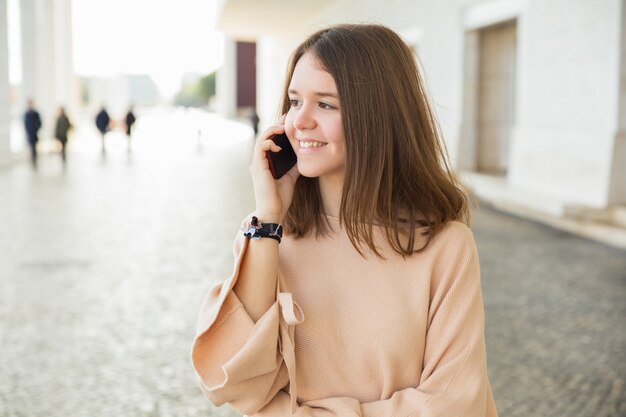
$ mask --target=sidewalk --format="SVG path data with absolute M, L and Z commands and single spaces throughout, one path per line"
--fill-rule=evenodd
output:
M 42 154 L 40 170 L 34 173 L 25 160 L 0 171 L 0 346 L 0 417 L 27 416 L 31 417 L 192 416 L 236 417 L 226 406 L 215 410 L 200 393 L 188 358 L 199 305 L 209 286 L 231 274 L 232 262 L 231 243 L 242 218 L 254 208 L 248 165 L 252 147 L 251 129 L 201 113 L 161 110 L 140 118 L 130 154 L 123 136 L 116 132 L 109 137 L 106 158 L 100 154 L 99 141 L 86 130 L 72 143 L 65 172 L 56 154 Z M 489 372 L 500 417 L 613 417 L 626 415 L 626 258 L 623 251 L 484 207 L 475 213 L 473 227 L 481 262 Z
M 81 135 L 72 142 L 65 172 L 57 154 L 41 154 L 39 170 L 34 173 L 26 160 L 0 171 L 0 343 L 0 415 L 37 417 L 186 416 L 231 417 L 237 415 L 226 408 L 215 410 L 202 395 L 195 380 L 189 356 L 200 301 L 212 282 L 230 273 L 233 231 L 252 206 L 248 170 L 252 141 L 250 129 L 198 113 L 160 111 L 139 119 L 131 153 L 126 152 L 126 139 L 116 131 L 109 136 L 106 158 L 101 155 L 97 136 Z
M 541 195 L 512 187 L 506 183 L 504 179 L 475 173 L 464 172 L 462 176 L 464 183 L 469 186 L 482 202 L 488 206 L 527 219 L 542 223 L 551 227 L 626 250 L 626 207 L 620 206 L 613 207 L 609 210 L 595 210 L 586 208 L 568 207 L 560 200 L 547 195 Z

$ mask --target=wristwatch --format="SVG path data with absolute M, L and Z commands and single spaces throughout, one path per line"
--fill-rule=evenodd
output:
M 283 228 L 281 224 L 271 223 L 264 223 L 260 222 L 256 216 L 252 216 L 252 218 L 247 228 L 243 229 L 244 235 L 245 236 L 252 239 L 269 238 L 276 240 L 280 243 L 282 238 Z

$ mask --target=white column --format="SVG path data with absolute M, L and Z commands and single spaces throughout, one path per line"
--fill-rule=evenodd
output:
M 72 31 L 71 12 L 71 0 L 54 0 L 54 64 L 55 106 L 64 105 L 71 115 L 76 113 L 78 102 L 78 93 L 77 82 L 74 74 L 73 65 Z
M 7 0 L 0 0 L 0 166 L 9 162 L 11 157 L 10 148 L 10 105 L 9 96 L 10 92 L 9 81 L 9 68 L 8 37 L 7 28 L 8 24 L 7 15 Z
M 279 105 L 284 84 L 287 65 L 292 50 L 295 50 L 296 44 L 304 38 L 299 34 L 286 39 L 282 39 L 267 36 L 257 39 L 257 111 L 261 120 L 259 127 L 263 129 L 275 122 L 278 115 Z
M 224 61 L 222 66 L 218 71 L 216 75 L 216 90 L 218 113 L 225 117 L 230 118 L 236 116 L 236 99 L 237 95 L 236 88 L 237 67 L 236 58 L 236 41 L 226 37 L 224 51 Z
M 257 103 L 257 110 L 260 120 L 259 128 L 262 130 L 274 122 L 276 118 L 284 81 L 284 75 L 287 62 L 281 54 L 281 49 L 282 45 L 273 38 L 269 37 L 262 37 L 257 40 Z M 282 50 L 291 51 L 285 48 Z
M 77 89 L 73 72 L 71 18 L 71 0 L 21 0 L 22 69 L 23 73 L 19 104 L 20 109 L 24 109 L 27 99 L 32 98 L 43 119 L 43 125 L 40 138 L 45 139 L 51 137 L 53 125 L 59 104 L 71 108 L 75 107 L 77 100 Z
M 53 77 L 52 28 L 50 2 L 43 0 L 21 0 L 20 5 L 22 52 L 22 83 L 18 105 L 21 111 L 25 109 L 27 100 L 33 99 L 36 107 L 41 114 L 43 125 L 40 135 L 42 139 L 48 137 L 47 132 L 50 128 L 53 104 Z

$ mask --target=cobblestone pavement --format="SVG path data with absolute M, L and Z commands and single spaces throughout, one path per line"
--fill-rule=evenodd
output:
M 102 158 L 88 128 L 78 130 L 65 172 L 55 155 L 43 155 L 38 173 L 22 162 L 0 172 L 0 417 L 148 416 L 237 416 L 226 407 L 215 409 L 200 394 L 188 358 L 198 306 L 211 281 L 226 277 L 232 265 L 230 244 L 239 222 L 252 208 L 251 189 L 247 168 L 251 146 L 250 132 L 222 122 L 206 121 L 195 113 L 147 114 L 138 124 L 132 152 L 127 153 L 122 135 L 110 134 L 107 158 Z M 486 309 L 489 371 L 501 417 L 532 416 L 626 416 L 626 253 L 483 208 L 475 217 L 474 228 L 481 258 Z
M 489 372 L 500 416 L 624 417 L 626 413 L 626 252 L 551 229 L 541 225 L 483 209 L 476 217 L 473 227 L 481 259 L 482 281 L 486 312 L 486 331 Z

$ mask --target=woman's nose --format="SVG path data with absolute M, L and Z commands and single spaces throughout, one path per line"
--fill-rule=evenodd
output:
M 307 105 L 301 107 L 296 116 L 294 120 L 294 127 L 299 130 L 305 130 L 314 128 L 316 124 L 314 116 L 311 109 Z

